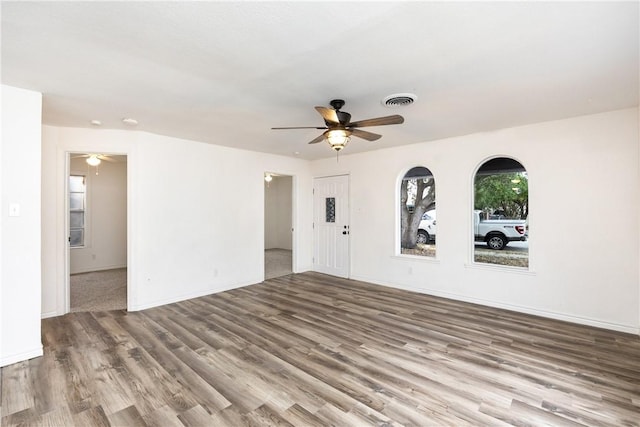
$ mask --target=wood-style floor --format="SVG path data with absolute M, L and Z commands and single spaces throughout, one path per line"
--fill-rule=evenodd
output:
M 393 425 L 432 426 L 547 425 L 640 426 L 640 337 L 571 324 L 311 273 L 281 277 L 253 286 L 139 312 L 75 313 L 42 321 L 45 356 L 2 368 L 2 425 L 89 426 L 215 426 L 270 425 L 322 426 Z

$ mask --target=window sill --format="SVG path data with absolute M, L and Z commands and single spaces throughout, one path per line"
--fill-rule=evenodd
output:
M 481 270 L 494 271 L 502 272 L 515 273 L 525 275 L 537 275 L 536 271 L 529 268 L 507 266 L 495 264 L 479 263 L 474 262 L 472 263 L 465 263 L 465 268 Z
M 438 256 L 434 257 L 415 255 L 396 254 L 391 256 L 392 259 L 395 259 L 405 261 L 415 261 L 431 263 L 438 264 L 440 263 L 440 260 L 436 257 Z

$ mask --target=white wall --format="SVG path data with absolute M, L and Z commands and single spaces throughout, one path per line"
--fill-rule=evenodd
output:
M 40 162 L 41 116 L 42 97 L 39 93 L 1 85 L 2 109 L 1 116 L 2 142 L 0 148 L 0 185 L 1 189 L 0 208 L 0 367 L 43 354 L 40 334 L 41 250 L 40 236 L 41 212 L 40 187 L 41 166 Z M 9 216 L 9 204 L 19 204 L 19 216 Z
M 88 166 L 84 158 L 73 158 L 71 162 L 70 170 L 72 174 L 78 174 L 86 176 L 87 202 L 85 232 L 85 247 L 71 249 L 70 266 L 70 274 L 126 267 L 127 257 L 127 209 L 126 205 L 127 197 L 127 165 L 124 161 L 119 163 L 104 161 L 99 165 L 99 174 L 95 175 L 95 168 Z
M 406 289 L 613 329 L 636 333 L 640 332 L 639 236 L 639 158 L 638 109 L 630 109 L 472 135 L 353 155 L 341 155 L 339 164 L 333 159 L 311 162 L 314 177 L 350 173 L 351 215 L 351 270 L 353 278 Z M 520 161 L 529 172 L 530 216 L 530 271 L 523 272 L 472 263 L 471 217 L 473 172 L 484 160 L 495 155 L 510 156 Z M 409 168 L 420 165 L 428 167 L 434 174 L 438 191 L 438 240 L 436 260 L 419 260 L 395 255 L 398 244 L 398 190 L 400 178 Z
M 289 176 L 274 176 L 270 183 L 265 183 L 265 249 L 292 249 L 291 239 L 292 211 L 292 178 Z
M 137 310 L 259 282 L 264 279 L 264 206 L 263 171 L 274 170 L 294 176 L 295 236 L 294 272 L 311 269 L 311 179 L 308 162 L 303 160 L 246 151 L 150 134 L 143 132 L 68 128 L 43 126 L 43 191 L 51 196 L 43 198 L 43 262 L 44 274 L 42 308 L 43 316 L 63 314 L 66 306 L 64 258 L 65 236 L 63 232 L 66 214 L 64 207 L 65 152 L 123 153 L 128 155 L 128 306 L 130 310 Z

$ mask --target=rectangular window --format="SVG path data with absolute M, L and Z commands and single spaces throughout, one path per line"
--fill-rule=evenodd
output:
M 334 197 L 330 197 L 325 199 L 325 204 L 326 222 L 329 223 L 335 223 L 336 218 L 335 217 L 335 199 Z
M 70 247 L 83 247 L 85 243 L 85 226 L 86 192 L 86 184 L 85 177 L 80 175 L 71 175 L 69 178 L 69 213 L 70 235 L 69 237 Z

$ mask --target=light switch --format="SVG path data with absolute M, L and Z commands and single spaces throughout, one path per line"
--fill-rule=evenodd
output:
M 13 203 L 9 204 L 9 216 L 12 217 L 19 217 L 20 215 L 20 205 L 16 203 Z

